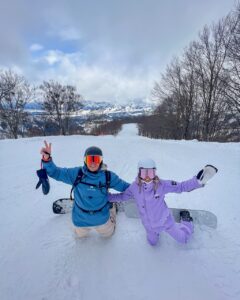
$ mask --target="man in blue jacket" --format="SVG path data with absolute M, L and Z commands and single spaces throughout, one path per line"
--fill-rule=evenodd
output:
M 48 175 L 54 179 L 69 184 L 73 186 L 77 177 L 80 176 L 80 182 L 73 188 L 74 198 L 74 204 L 72 212 L 72 219 L 76 232 L 79 237 L 83 237 L 87 236 L 90 230 L 94 229 L 101 235 L 105 237 L 111 236 L 114 232 L 116 221 L 116 208 L 114 205 L 111 209 L 108 200 L 108 188 L 112 188 L 120 192 L 124 191 L 128 188 L 129 184 L 118 177 L 115 173 L 104 170 L 103 165 L 103 157 L 101 149 L 95 146 L 86 149 L 84 156 L 84 167 L 66 168 L 61 168 L 56 166 L 52 160 L 51 155 L 51 144 L 44 141 L 45 145 L 41 150 L 43 166 L 46 170 Z

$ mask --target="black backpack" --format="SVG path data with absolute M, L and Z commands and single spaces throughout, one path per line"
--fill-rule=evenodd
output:
M 110 171 L 106 170 L 104 171 L 105 173 L 106 182 L 105 185 L 103 185 L 99 184 L 99 185 L 87 183 L 88 182 L 82 182 L 82 179 L 84 175 L 82 169 L 83 168 L 80 168 L 77 176 L 73 184 L 70 194 L 70 199 L 73 200 L 72 195 L 72 193 L 75 187 L 80 183 L 90 186 L 98 188 L 101 190 L 103 189 L 101 188 L 106 188 L 108 192 L 108 190 L 110 186 L 111 179 L 111 175 Z

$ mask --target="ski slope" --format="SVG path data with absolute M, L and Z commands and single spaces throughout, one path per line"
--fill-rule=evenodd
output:
M 82 164 L 84 151 L 88 146 L 95 145 L 102 148 L 108 168 L 127 181 L 132 182 L 136 175 L 136 168 L 138 160 L 145 157 L 151 157 L 157 162 L 158 174 L 162 179 L 184 180 L 192 177 L 205 165 L 209 163 L 218 167 L 219 172 L 204 188 L 188 193 L 167 195 L 166 202 L 171 206 L 210 210 L 218 216 L 218 226 L 216 230 L 196 225 L 194 235 L 189 244 L 180 245 L 164 232 L 157 247 L 152 247 L 147 244 L 144 229 L 139 219 L 129 219 L 122 213 L 118 215 L 116 233 L 111 239 L 104 239 L 92 232 L 89 238 L 80 240 L 74 234 L 70 215 L 53 215 L 51 208 L 52 202 L 61 197 L 69 197 L 70 186 L 51 180 L 51 189 L 47 197 L 35 188 L 37 181 L 36 171 L 40 166 L 40 151 L 44 138 L 40 137 L 12 140 L 0 140 L 0 300 L 7 300 L 121 300 L 157 300 L 162 299 L 193 300 L 212 299 L 210 300 L 240 299 L 240 183 L 240 143 L 211 143 L 191 141 L 155 140 L 137 136 L 136 125 L 124 125 L 122 132 L 117 137 L 109 136 L 62 136 L 47 137 L 46 140 L 52 143 L 54 161 L 58 166 L 71 167 Z

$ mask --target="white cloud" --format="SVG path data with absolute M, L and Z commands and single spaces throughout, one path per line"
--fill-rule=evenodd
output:
M 64 58 L 65 54 L 62 52 L 58 50 L 50 50 L 46 52 L 45 52 L 44 56 L 40 57 L 36 59 L 35 58 L 35 62 L 40 63 L 44 63 L 44 62 L 51 66 L 52 66 L 57 63 L 62 61 Z
M 0 35 L 1 44 L 0 64 L 6 66 L 19 65 L 26 75 L 32 82 L 45 80 L 49 78 L 61 80 L 78 86 L 80 91 L 85 98 L 98 99 L 122 99 L 145 96 L 150 93 L 153 81 L 158 80 L 161 72 L 173 55 L 178 55 L 191 39 L 197 39 L 197 32 L 206 24 L 210 24 L 226 14 L 237 0 L 204 0 L 200 1 L 178 0 L 166 1 L 162 0 L 120 1 L 103 0 L 94 2 L 81 0 L 55 0 L 49 1 L 45 0 L 36 2 L 28 0 L 12 0 L 10 1 L 0 1 Z M 71 48 L 82 53 L 66 54 L 57 50 L 46 51 L 41 44 L 33 44 L 28 46 L 35 41 L 39 41 L 52 49 L 59 49 L 69 52 Z M 10 23 L 8 15 L 12 16 Z
M 72 27 L 70 28 L 66 28 L 61 30 L 58 34 L 60 38 L 64 41 L 75 40 L 79 40 L 81 39 L 81 35 L 79 31 L 76 31 L 78 30 Z
M 37 81 L 53 79 L 65 84 L 71 84 L 77 87 L 79 92 L 83 95 L 84 98 L 99 101 L 103 100 L 120 102 L 142 97 L 149 97 L 153 85 L 154 75 L 153 69 L 148 73 L 139 68 L 138 70 L 135 69 L 134 73 L 123 67 L 111 66 L 106 67 L 106 65 L 100 63 L 88 64 L 82 59 L 82 53 L 79 52 L 68 54 L 55 50 L 50 50 L 37 60 L 35 60 L 36 67 L 34 68 L 38 69 Z M 43 61 L 47 62 L 47 67 L 41 71 L 38 67 Z
M 36 51 L 40 51 L 44 49 L 44 47 L 42 45 L 38 44 L 32 44 L 30 47 L 30 51 L 35 52 Z
M 20 66 L 13 64 L 12 64 L 10 68 L 0 64 L 0 70 L 3 71 L 9 71 L 9 69 L 14 72 L 20 75 L 24 76 L 24 71 Z

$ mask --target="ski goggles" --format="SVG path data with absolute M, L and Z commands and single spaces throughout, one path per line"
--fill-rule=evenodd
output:
M 100 165 L 102 161 L 102 156 L 96 155 L 87 155 L 85 158 L 85 162 L 87 165 L 91 165 L 91 163 L 96 163 L 94 164 Z
M 148 177 L 151 179 L 154 179 L 156 176 L 156 169 L 154 168 L 140 168 L 139 171 L 139 177 L 142 179 L 144 179 Z

